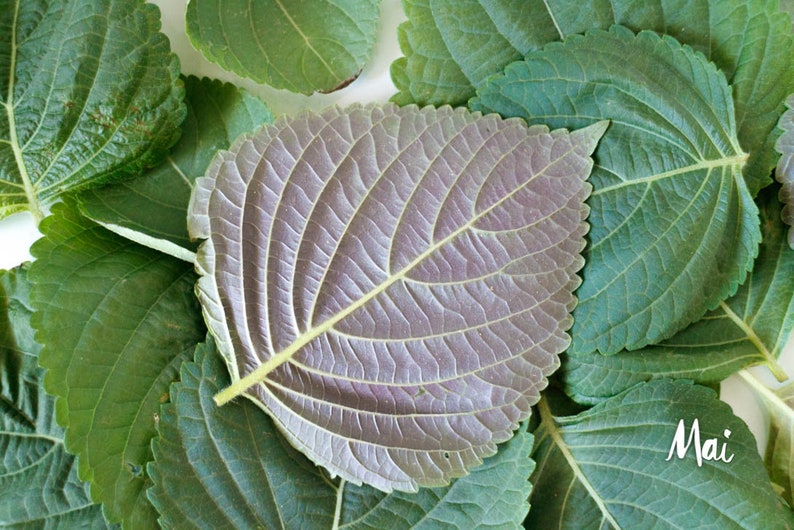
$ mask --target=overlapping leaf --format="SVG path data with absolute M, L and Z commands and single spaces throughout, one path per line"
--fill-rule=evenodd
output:
M 277 529 L 304 528 L 332 528 L 337 489 L 323 476 L 319 469 L 288 445 L 276 430 L 271 420 L 250 402 L 235 403 L 220 409 L 212 400 L 214 394 L 230 382 L 220 356 L 211 341 L 196 348 L 195 361 L 183 364 L 179 383 L 172 386 L 171 404 L 163 405 L 159 420 L 159 434 L 153 446 L 155 460 L 148 466 L 154 485 L 147 493 L 160 514 L 160 523 L 167 528 L 260 528 Z
M 698 0 L 683 2 L 676 0 L 658 0 L 638 2 L 631 0 L 588 0 L 582 3 L 563 0 L 531 0 L 519 2 L 507 0 L 404 0 L 408 21 L 400 27 L 400 45 L 405 56 L 392 65 L 392 78 L 400 91 L 395 98 L 398 103 L 441 104 L 464 104 L 489 76 L 500 72 L 510 63 L 552 41 L 597 28 L 606 29 L 617 23 L 635 31 L 648 30 L 669 35 L 703 53 L 724 72 L 733 89 L 738 137 L 745 151 L 751 154 L 745 174 L 752 195 L 768 183 L 770 171 L 774 164 L 775 124 L 788 94 L 794 92 L 794 45 L 789 17 L 779 11 L 776 2 L 759 2 L 751 0 Z
M 394 492 L 387 494 L 366 486 L 346 485 L 341 509 L 339 530 L 379 530 L 385 528 L 393 530 L 434 530 L 440 528 L 467 530 L 475 528 L 519 528 L 529 509 L 528 498 L 532 488 L 529 478 L 535 466 L 530 456 L 534 439 L 524 422 L 514 437 L 500 447 L 499 452 L 472 470 L 471 474 L 456 480 L 448 487 L 424 488 L 415 493 Z
M 324 0 L 320 1 L 248 0 L 190 0 L 187 10 L 187 32 L 194 46 L 210 60 L 231 71 L 259 82 L 301 93 L 310 94 L 316 91 L 329 92 L 347 84 L 358 76 L 371 52 L 377 31 L 380 6 L 379 0 Z
M 552 127 L 578 127 L 603 119 L 613 120 L 595 155 L 596 163 L 591 180 L 595 189 L 589 201 L 591 232 L 575 318 L 572 351 L 582 353 L 598 350 L 608 354 L 665 340 L 734 293 L 752 265 L 760 238 L 757 209 L 740 173 L 746 157 L 737 143 L 731 92 L 722 74 L 701 55 L 669 38 L 645 31 L 636 36 L 625 28 L 615 27 L 608 32 L 595 30 L 584 36 L 572 36 L 507 67 L 504 75 L 491 79 L 472 102 L 473 109 L 523 117 L 531 123 L 547 123 Z
M 687 382 L 662 379 L 644 383 L 575 416 L 555 417 L 545 399 L 538 405 L 542 424 L 535 432 L 536 444 L 533 455 L 538 463 L 533 477 L 532 509 L 524 525 L 529 528 L 591 529 L 610 528 L 701 528 L 786 529 L 794 524 L 792 513 L 773 490 L 756 447 L 756 441 L 747 427 L 712 390 Z M 697 419 L 700 445 L 714 438 L 714 448 L 701 453 L 702 460 L 698 462 L 693 438 L 684 458 L 679 458 L 678 451 L 670 451 L 681 419 L 687 440 Z M 723 448 L 726 462 L 718 459 Z
M 763 239 L 751 275 L 733 296 L 703 318 L 661 344 L 614 356 L 604 356 L 596 354 L 566 355 L 563 370 L 567 393 L 579 401 L 593 402 L 615 395 L 639 382 L 655 377 L 686 378 L 705 384 L 717 383 L 747 365 L 766 363 L 780 379 L 787 377 L 776 362 L 789 339 L 794 321 L 794 254 L 785 242 L 785 231 L 779 219 L 780 209 L 775 196 L 776 189 L 769 187 L 760 194 Z
M 142 168 L 159 162 L 179 135 L 179 125 L 184 118 L 183 89 L 178 76 L 178 59 L 170 52 L 168 40 L 159 31 L 159 10 L 138 0 L 95 0 L 87 1 L 1 0 L 0 5 L 0 85 L 2 89 L 0 108 L 0 217 L 29 207 L 38 218 L 43 216 L 42 210 L 62 193 L 137 174 Z
M 37 364 L 40 347 L 33 339 L 33 330 L 30 325 L 31 310 L 29 299 L 30 284 L 27 278 L 27 268 L 21 268 L 13 271 L 0 271 L 0 455 L 0 527 L 75 528 L 107 528 L 100 507 L 90 501 L 87 485 L 79 480 L 74 457 L 66 452 L 63 443 L 63 431 L 55 422 L 55 400 L 44 392 L 41 382 L 43 372 Z
M 65 442 L 67 449 L 78 456 L 80 478 L 91 482 L 91 497 L 102 504 L 108 520 L 139 528 L 152 528 L 157 515 L 143 492 L 150 482 L 144 471 L 151 458 L 150 440 L 155 434 L 156 415 L 182 362 L 191 358 L 192 352 L 205 333 L 193 291 L 195 276 L 190 265 L 120 237 L 79 216 L 75 207 L 58 204 L 40 226 L 45 235 L 31 250 L 36 259 L 29 273 L 34 286 L 30 300 L 36 310 L 32 321 L 43 348 L 39 363 L 48 370 L 44 381 L 47 391 L 57 396 L 57 420 L 66 429 Z
M 570 133 L 537 127 L 528 130 L 520 121 L 481 116 L 462 110 L 388 106 L 339 108 L 280 121 L 237 143 L 230 152 L 222 154 L 195 188 L 189 224 L 192 235 L 208 239 L 199 250 L 199 293 L 207 320 L 231 371 L 233 384 L 217 397 L 221 403 L 244 392 L 269 412 L 290 441 L 333 474 L 356 483 L 366 482 L 384 490 L 442 485 L 493 453 L 527 415 L 547 377 L 558 365 L 557 355 L 570 343 L 567 335 L 584 240 L 590 154 L 604 129 L 603 124 Z
M 776 178 L 782 185 L 779 195 L 780 200 L 783 204 L 782 219 L 790 226 L 788 238 L 788 244 L 794 249 L 794 107 L 794 94 L 787 99 L 787 109 L 780 118 L 779 126 L 783 131 L 775 147 L 781 155 L 776 170 Z
M 185 81 L 187 113 L 181 138 L 164 162 L 142 176 L 125 182 L 88 191 L 80 195 L 80 209 L 93 220 L 143 241 L 151 239 L 155 245 L 163 241 L 173 243 L 185 249 L 194 250 L 197 244 L 189 239 L 186 220 L 188 202 L 195 179 L 204 174 L 212 158 L 218 150 L 227 148 L 236 137 L 272 120 L 266 106 L 258 99 L 229 84 L 189 76 Z
M 147 466 L 155 484 L 148 493 L 161 515 L 163 527 L 198 528 L 333 528 L 335 521 L 339 529 L 383 529 L 455 528 L 459 529 L 517 527 L 527 513 L 530 484 L 528 480 L 534 465 L 529 457 L 532 447 L 532 435 L 526 432 L 526 425 L 492 457 L 467 476 L 457 480 L 447 487 L 421 489 L 416 495 L 397 492 L 387 494 L 367 486 L 339 485 L 330 481 L 318 468 L 288 445 L 269 418 L 248 401 L 241 401 L 219 409 L 212 400 L 214 394 L 230 382 L 228 374 L 211 341 L 197 349 L 195 363 L 183 364 L 180 382 L 171 387 L 172 404 L 163 405 L 159 423 L 159 435 L 154 446 L 155 461 Z

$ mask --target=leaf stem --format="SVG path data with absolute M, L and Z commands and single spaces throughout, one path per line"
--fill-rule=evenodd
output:
M 737 373 L 762 399 L 767 405 L 779 411 L 783 416 L 790 417 L 794 415 L 794 411 L 772 390 L 762 383 L 757 377 L 744 368 Z
M 341 518 L 342 504 L 344 493 L 344 489 L 346 482 L 344 479 L 340 479 L 339 485 L 337 489 L 335 510 L 332 528 L 332 530 L 339 530 L 339 526 Z
M 541 418 L 541 422 L 554 443 L 562 454 L 570 467 L 575 477 L 582 485 L 596 504 L 604 519 L 614 528 L 621 528 L 617 521 L 608 509 L 601 496 L 582 471 L 564 439 L 562 437 L 545 398 L 542 397 L 538 404 L 538 408 Z
M 785 370 L 777 361 L 775 356 L 766 346 L 750 325 L 749 325 L 738 315 L 723 301 L 719 306 L 733 323 L 747 336 L 747 338 L 765 358 L 766 365 L 770 371 L 779 382 L 785 382 L 789 377 Z
M 5 105 L 9 130 L 9 143 L 14 156 L 21 180 L 23 184 L 29 207 L 37 226 L 44 217 L 44 213 L 38 202 L 35 187 L 32 182 L 26 168 L 16 129 L 14 107 L 14 94 L 17 47 L 17 29 L 19 13 L 21 2 L 16 2 L 15 9 L 11 25 L 11 43 L 8 86 L 8 91 Z

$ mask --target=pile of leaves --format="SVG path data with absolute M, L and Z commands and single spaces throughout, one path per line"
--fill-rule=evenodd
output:
M 794 77 L 794 37 L 787 5 L 749 0 L 560 1 L 403 0 L 406 19 L 397 36 L 404 56 L 391 65 L 396 95 L 388 102 L 273 117 L 264 102 L 230 83 L 184 76 L 160 29 L 159 10 L 139 0 L 0 0 L 0 216 L 29 209 L 44 236 L 30 249 L 36 260 L 0 275 L 0 527 L 241 528 L 792 528 L 794 383 L 771 390 L 746 368 L 763 364 L 783 383 L 789 376 L 778 363 L 794 319 L 794 166 Z M 274 87 L 305 94 L 342 89 L 359 75 L 374 45 L 380 9 L 378 1 L 190 0 L 185 26 L 193 46 L 221 67 Z M 735 372 L 742 375 L 769 410 L 772 424 L 765 458 L 758 455 L 755 437 L 714 390 Z M 677 431 L 690 450 L 674 452 Z

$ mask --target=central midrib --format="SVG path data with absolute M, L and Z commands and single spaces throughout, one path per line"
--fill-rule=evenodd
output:
M 693 164 L 656 174 L 631 180 L 627 180 L 619 183 L 594 190 L 591 196 L 596 196 L 634 185 L 650 183 L 705 169 L 709 170 L 717 168 L 737 166 L 741 168 L 750 156 L 744 152 L 734 155 L 713 160 L 702 160 Z
M 214 396 L 215 402 L 219 405 L 223 405 L 241 394 L 249 388 L 263 381 L 270 372 L 287 361 L 297 352 L 312 341 L 327 332 L 336 324 L 375 298 L 397 282 L 401 280 L 415 267 L 445 245 L 456 238 L 469 229 L 477 222 L 520 191 L 531 182 L 546 171 L 554 164 L 565 159 L 575 149 L 571 148 L 565 153 L 553 160 L 515 189 L 478 214 L 474 215 L 470 220 L 439 241 L 430 246 L 400 270 L 373 288 L 361 297 L 322 323 L 309 329 L 282 351 L 274 355 L 250 373 L 235 382 Z
M 11 147 L 27 199 L 29 208 L 37 223 L 43 219 L 44 215 L 38 203 L 35 187 L 32 182 L 26 168 L 16 129 L 14 107 L 15 74 L 17 53 L 17 28 L 21 1 L 15 2 L 15 8 L 11 26 L 11 44 L 8 89 L 5 105 L 9 128 L 9 143 Z

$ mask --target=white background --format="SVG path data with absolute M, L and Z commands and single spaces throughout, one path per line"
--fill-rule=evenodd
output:
M 401 55 L 397 42 L 396 27 L 405 17 L 399 0 L 383 0 L 381 25 L 373 56 L 358 79 L 346 88 L 333 94 L 307 97 L 265 87 L 223 71 L 203 58 L 190 44 L 185 33 L 184 13 L 187 0 L 152 0 L 162 11 L 163 32 L 169 37 L 173 51 L 180 57 L 183 73 L 216 78 L 232 82 L 247 89 L 263 98 L 267 102 L 274 114 L 291 113 L 304 108 L 320 109 L 331 104 L 345 105 L 356 102 L 386 101 L 396 91 L 390 79 L 389 68 L 392 61 Z M 21 212 L 0 221 L 0 269 L 13 267 L 30 258 L 29 247 L 39 236 L 31 215 Z M 722 385 L 722 396 L 747 423 L 756 435 L 760 451 L 765 446 L 768 418 L 754 395 L 740 378 L 733 376 Z M 794 373 L 794 340 L 791 340 L 781 360 L 788 373 Z M 752 371 L 771 385 L 776 385 L 763 367 Z

